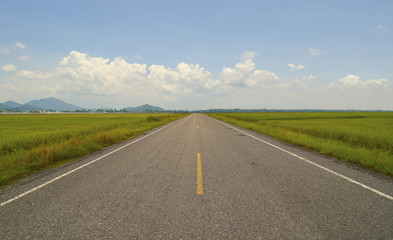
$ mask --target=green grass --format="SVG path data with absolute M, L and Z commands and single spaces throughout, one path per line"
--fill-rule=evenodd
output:
M 346 161 L 358 163 L 382 172 L 389 175 L 393 176 L 393 112 L 321 112 L 317 113 L 227 113 L 207 114 L 218 119 L 265 134 L 269 135 L 277 139 L 296 144 L 316 150 L 321 153 L 339 158 Z
M 159 126 L 170 122 L 185 116 L 181 114 L 66 114 L 62 115 L 0 115 L 0 188 L 30 174 L 45 169 L 52 168 L 71 161 L 113 144 L 130 139 Z

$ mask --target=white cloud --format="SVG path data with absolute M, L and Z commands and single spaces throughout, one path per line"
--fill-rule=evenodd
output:
M 274 73 L 263 70 L 257 70 L 255 64 L 252 60 L 248 59 L 238 63 L 232 68 L 223 68 L 220 75 L 220 79 L 227 87 L 238 88 L 242 88 L 249 87 L 247 88 L 256 87 L 267 87 L 271 85 L 275 85 L 279 80 L 278 76 Z
M 360 77 L 355 75 L 349 74 L 345 77 L 340 79 L 336 82 L 330 84 L 330 87 L 351 87 L 356 86 L 360 84 L 361 84 Z
M 91 57 L 86 54 L 75 51 L 71 51 L 69 55 L 62 60 L 56 68 L 46 72 L 25 70 L 17 72 L 16 76 L 20 78 L 35 80 L 46 80 L 45 84 L 49 88 L 64 92 L 71 92 L 83 94 L 112 95 L 127 91 L 132 87 L 131 84 L 139 84 L 145 80 L 145 76 L 147 72 L 145 64 L 140 64 L 136 63 L 132 64 L 128 63 L 119 56 L 112 61 L 103 58 Z
M 15 46 L 19 48 L 24 49 L 28 46 L 27 45 L 20 42 L 15 42 Z
M 342 78 L 337 81 L 330 84 L 329 87 L 334 88 L 350 88 L 363 87 L 378 86 L 382 86 L 388 84 L 388 80 L 386 79 L 379 79 L 373 80 L 375 79 L 370 79 L 365 81 L 361 81 L 359 76 L 354 75 L 349 73 L 346 77 Z
M 195 109 L 221 107 L 290 108 L 319 108 L 342 109 L 392 109 L 391 101 L 393 94 L 393 87 L 392 82 L 384 78 L 363 80 L 358 76 L 350 74 L 331 83 L 320 83 L 314 75 L 308 75 L 292 81 L 282 81 L 277 74 L 257 67 L 251 58 L 254 54 L 243 54 L 242 59 L 231 67 L 225 67 L 215 75 L 197 64 L 179 63 L 174 69 L 161 65 L 150 65 L 135 63 L 130 63 L 118 56 L 112 60 L 99 57 L 94 57 L 75 51 L 62 59 L 57 67 L 46 71 L 30 70 L 17 71 L 14 75 L 5 79 L 0 87 L 0 96 L 13 98 L 19 94 L 21 97 L 38 98 L 44 95 L 73 98 L 91 102 L 86 104 L 82 103 L 80 105 L 89 107 L 95 104 L 101 106 L 116 106 L 120 98 L 123 103 L 123 107 L 146 103 L 156 104 L 166 108 L 188 108 Z M 293 64 L 292 69 L 301 69 L 305 66 Z
M 275 73 L 262 70 L 256 70 L 245 80 L 245 84 L 250 87 L 259 85 L 263 87 L 270 87 L 275 86 L 281 84 L 279 77 L 275 74 Z
M 317 49 L 313 48 L 309 48 L 307 49 L 309 54 L 312 56 L 321 56 L 322 54 L 322 50 Z
M 307 81 L 310 82 L 308 81 L 313 81 L 317 79 L 315 76 L 311 75 L 307 76 L 303 76 L 303 80 Z
M 16 76 L 23 78 L 30 79 L 46 79 L 51 77 L 53 75 L 46 73 L 46 74 L 39 71 L 35 71 L 23 70 L 16 73 Z
M 212 74 L 204 69 L 202 66 L 202 68 L 197 64 L 195 65 L 193 64 L 179 63 L 175 69 L 166 68 L 161 65 L 153 65 L 148 68 L 150 72 L 146 77 L 151 81 L 158 91 L 163 92 L 175 94 L 189 94 L 193 92 L 204 92 L 210 90 L 215 87 L 219 83 L 212 81 Z
M 392 102 L 393 86 L 387 79 L 374 79 L 362 80 L 358 75 L 349 74 L 348 75 L 332 83 L 325 87 L 326 101 L 331 101 L 332 108 L 349 109 L 388 109 L 393 110 Z
M 248 51 L 242 54 L 242 61 L 238 63 L 232 68 L 223 68 L 219 76 L 219 79 L 213 79 L 213 74 L 198 65 L 181 63 L 174 69 L 166 68 L 160 65 L 153 65 L 149 67 L 149 73 L 147 77 L 159 92 L 175 94 L 182 94 L 201 93 L 210 95 L 221 94 L 228 94 L 238 88 L 255 87 L 261 84 L 271 84 L 274 82 L 278 81 L 278 77 L 273 73 L 261 70 L 257 70 L 255 65 L 251 58 L 255 57 L 256 53 Z
M 18 59 L 21 61 L 29 61 L 33 58 L 29 55 L 24 55 L 26 56 L 20 56 Z
M 130 83 L 138 83 L 144 80 L 147 71 L 146 68 L 146 64 L 140 64 L 136 63 L 130 64 L 120 57 L 116 57 L 111 63 L 109 59 L 95 57 L 91 57 L 86 54 L 75 51 L 72 51 L 69 55 L 62 60 L 59 65 L 54 74 L 57 78 L 62 79 L 67 83 L 66 88 L 67 91 L 75 91 L 83 93 L 87 93 L 105 95 L 117 94 L 124 91 L 128 88 Z
M 134 56 L 134 59 L 138 59 L 136 60 L 142 59 L 142 56 L 137 54 L 137 55 Z
M 220 80 L 224 82 L 226 84 L 235 87 L 244 87 L 249 86 L 246 82 L 246 80 L 252 73 L 255 68 L 255 64 L 250 60 L 245 60 L 245 61 L 238 63 L 233 67 L 235 68 L 223 68 L 221 72 Z
M 375 27 L 375 30 L 378 31 L 384 32 L 388 31 L 388 27 L 387 29 L 386 27 L 382 25 L 377 25 L 379 26 Z
M 229 94 L 239 88 L 269 87 L 280 83 L 279 77 L 275 74 L 268 71 L 257 69 L 251 58 L 255 57 L 255 52 L 244 52 L 242 56 L 243 60 L 237 63 L 231 68 L 223 68 L 218 79 L 213 79 L 213 74 L 196 64 L 179 63 L 175 69 L 168 68 L 161 65 L 152 65 L 147 69 L 146 64 L 133 63 L 129 63 L 119 56 L 112 61 L 98 57 L 91 57 L 86 54 L 75 51 L 71 51 L 69 55 L 60 61 L 59 66 L 49 71 L 35 71 L 23 70 L 16 73 L 15 76 L 22 79 L 46 81 L 46 83 L 40 84 L 42 90 L 43 85 L 48 86 L 46 89 L 52 89 L 53 91 L 72 92 L 82 94 L 109 95 L 123 94 L 128 91 L 135 92 L 139 90 L 144 91 L 148 88 L 155 89 L 157 93 L 168 94 L 175 96 L 182 96 L 192 94 L 216 95 Z M 38 90 L 38 86 L 33 88 Z
M 244 53 L 243 51 L 242 58 L 243 61 L 248 60 L 253 60 L 257 55 L 257 53 L 253 51 L 245 51 Z
M 303 65 L 297 65 L 289 63 L 290 64 L 286 64 L 290 67 L 290 71 L 299 70 L 304 69 L 307 67 Z
M 2 66 L 2 70 L 6 72 L 11 72 L 16 71 L 16 67 L 12 64 L 9 64 Z
M 289 83 L 283 85 L 286 87 L 289 88 L 294 88 L 306 90 L 313 90 L 317 89 L 321 87 L 316 81 L 317 78 L 315 76 L 311 75 L 307 76 L 303 76 L 301 80 L 297 79 L 294 80 Z

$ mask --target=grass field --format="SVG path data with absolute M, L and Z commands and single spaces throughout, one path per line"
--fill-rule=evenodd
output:
M 318 113 L 226 113 L 208 114 L 208 115 L 227 122 L 269 135 L 277 139 L 296 144 L 309 148 L 314 149 L 323 154 L 334 156 L 345 161 L 359 163 L 363 165 L 393 176 L 393 112 L 320 112 Z
M 108 146 L 137 136 L 145 132 L 154 128 L 185 116 L 181 114 L 76 114 L 74 115 L 68 114 L 62 115 L 0 115 L 0 187 L 8 184 L 20 178 L 37 171 L 58 166 Z

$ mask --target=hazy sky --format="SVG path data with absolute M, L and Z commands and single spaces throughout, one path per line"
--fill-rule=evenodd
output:
M 229 1 L 185 1 L 141 1 L 55 0 L 39 1 L 1 0 L 0 5 L 0 102 L 12 100 L 20 103 L 53 96 L 82 107 L 122 107 L 135 106 L 147 103 L 169 109 L 252 108 L 377 109 L 393 110 L 393 1 L 368 0 L 289 1 Z

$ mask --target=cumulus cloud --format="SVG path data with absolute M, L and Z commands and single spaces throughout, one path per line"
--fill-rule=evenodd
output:
M 86 54 L 75 51 L 71 51 L 68 57 L 63 58 L 58 67 L 47 72 L 22 70 L 22 71 L 17 72 L 16 76 L 22 78 L 34 80 L 47 79 L 47 85 L 54 85 L 53 88 L 66 92 L 75 92 L 85 94 L 110 95 L 116 94 L 127 90 L 129 83 L 137 83 L 144 80 L 147 71 L 145 64 L 140 64 L 136 63 L 130 64 L 120 57 L 115 58 L 113 61 L 98 57 L 91 57 Z
M 245 51 L 244 53 L 243 51 L 242 58 L 243 61 L 247 60 L 251 60 L 255 58 L 257 54 L 256 52 L 252 51 Z
M 245 60 L 245 61 L 238 63 L 232 68 L 224 68 L 222 69 L 220 78 L 225 84 L 236 87 L 241 87 L 250 86 L 250 85 L 246 83 L 246 79 L 250 76 L 255 68 L 255 64 L 250 60 Z
M 255 63 L 251 60 L 256 56 L 255 52 L 247 51 L 242 54 L 242 61 L 236 63 L 234 67 L 223 67 L 217 80 L 213 78 L 213 74 L 198 65 L 183 63 L 178 64 L 175 69 L 167 68 L 161 65 L 153 65 L 149 67 L 149 73 L 147 74 L 147 78 L 155 87 L 158 92 L 183 95 L 192 93 L 214 95 L 229 94 L 239 88 L 249 88 L 265 86 L 273 84 L 278 84 L 279 80 L 278 76 L 271 72 L 256 69 Z
M 2 70 L 6 72 L 11 72 L 16 71 L 16 67 L 12 64 L 9 64 L 2 66 Z
M 212 74 L 204 69 L 197 64 L 195 65 L 193 64 L 179 63 L 175 69 L 166 68 L 161 65 L 153 65 L 148 68 L 150 72 L 147 77 L 154 85 L 158 91 L 163 92 L 175 94 L 189 94 L 193 92 L 204 92 L 210 90 L 215 87 L 219 83 L 212 80 Z
M 23 49 L 24 49 L 28 46 L 27 45 L 20 42 L 16 42 L 14 43 L 16 47 Z
M 35 71 L 23 70 L 16 73 L 16 76 L 23 78 L 30 79 L 46 79 L 51 77 L 51 74 L 45 73 L 39 72 L 41 71 Z
M 341 78 L 337 81 L 330 84 L 329 87 L 334 88 L 350 88 L 361 87 L 378 86 L 382 86 L 388 84 L 388 80 L 386 79 L 379 79 L 373 80 L 375 79 L 370 79 L 365 81 L 361 81 L 359 76 L 353 75 L 354 74 L 349 74 L 343 78 Z
M 254 86 L 259 85 L 263 87 L 270 87 L 279 85 L 281 82 L 279 78 L 275 73 L 263 70 L 256 70 L 245 80 L 245 84 L 250 87 Z
M 220 80 L 228 87 L 237 88 L 254 87 L 258 86 L 262 87 L 266 87 L 270 85 L 274 85 L 278 83 L 279 79 L 277 75 L 271 72 L 263 70 L 256 69 L 255 63 L 250 59 L 245 58 L 244 56 L 255 56 L 255 53 L 251 55 L 248 51 L 243 54 L 243 61 L 236 63 L 234 67 L 230 68 L 223 68 L 220 75 Z
M 230 67 L 224 67 L 218 73 L 213 74 L 198 64 L 179 63 L 174 69 L 161 65 L 150 65 L 128 62 L 121 57 L 110 59 L 99 57 L 93 57 L 81 52 L 73 51 L 60 61 L 57 67 L 49 70 L 24 70 L 16 71 L 12 77 L 7 77 L 0 87 L 0 96 L 6 96 L 11 91 L 22 96 L 41 96 L 45 93 L 54 96 L 74 96 L 78 98 L 91 99 L 105 103 L 109 101 L 116 105 L 115 99 L 122 99 L 127 105 L 135 103 L 135 99 L 139 99 L 138 103 L 142 104 L 148 102 L 152 103 L 149 99 L 156 99 L 156 103 L 174 103 L 173 108 L 187 108 L 191 106 L 196 109 L 206 107 L 249 107 L 252 103 L 255 108 L 294 108 L 377 109 L 386 108 L 391 109 L 391 97 L 393 93 L 392 82 L 384 78 L 363 80 L 358 76 L 350 74 L 329 84 L 321 84 L 314 75 L 308 75 L 292 81 L 282 81 L 278 75 L 273 72 L 257 67 L 253 60 L 255 53 L 245 52 L 241 55 L 241 60 Z M 293 70 L 306 68 L 302 65 L 288 64 Z
M 47 81 L 40 85 L 45 85 L 53 91 L 70 92 L 82 94 L 109 95 L 121 94 L 128 91 L 133 92 L 137 91 L 136 89 L 146 90 L 147 86 L 159 93 L 175 96 L 182 96 L 192 94 L 199 94 L 216 95 L 229 94 L 239 88 L 243 88 L 268 87 L 274 85 L 280 84 L 279 77 L 274 73 L 265 70 L 257 69 L 252 59 L 256 54 L 255 52 L 247 51 L 242 54 L 242 60 L 234 65 L 234 67 L 223 67 L 217 78 L 213 78 L 213 74 L 198 64 L 188 64 L 183 62 L 179 64 L 173 69 L 160 65 L 152 65 L 148 68 L 145 64 L 133 63 L 129 63 L 121 57 L 117 57 L 111 61 L 111 60 L 99 57 L 92 57 L 84 53 L 73 51 L 63 58 L 57 67 L 49 71 L 37 71 L 23 70 L 16 73 L 15 76 L 22 79 L 37 80 Z
M 304 69 L 307 67 L 303 65 L 297 65 L 289 63 L 290 64 L 286 64 L 290 67 L 290 71 L 299 70 Z
M 317 79 L 315 76 L 311 75 L 307 76 L 303 76 L 300 80 L 298 79 L 296 79 L 290 82 L 291 83 L 284 84 L 285 87 L 290 88 L 294 88 L 306 90 L 313 90 L 317 89 L 321 87 L 317 82 L 316 79 Z
M 391 102 L 392 102 L 393 87 L 390 81 L 384 78 L 363 80 L 358 76 L 353 74 L 348 74 L 348 75 L 330 84 L 325 88 L 326 98 L 327 101 L 331 101 L 331 104 L 337 108 L 346 109 L 388 109 L 392 110 Z
M 313 48 L 309 48 L 307 49 L 309 54 L 312 56 L 321 56 L 322 54 L 322 50 Z
M 59 77 L 63 79 L 68 83 L 67 87 L 68 91 L 75 91 L 79 92 L 106 95 L 116 94 L 122 92 L 126 88 L 128 83 L 137 83 L 143 80 L 146 73 L 146 64 L 140 64 L 136 63 L 130 64 L 120 57 L 116 57 L 112 62 L 108 59 L 97 57 L 91 57 L 86 54 L 75 51 L 73 51 L 59 63 L 61 64 L 56 70 L 55 74 Z

